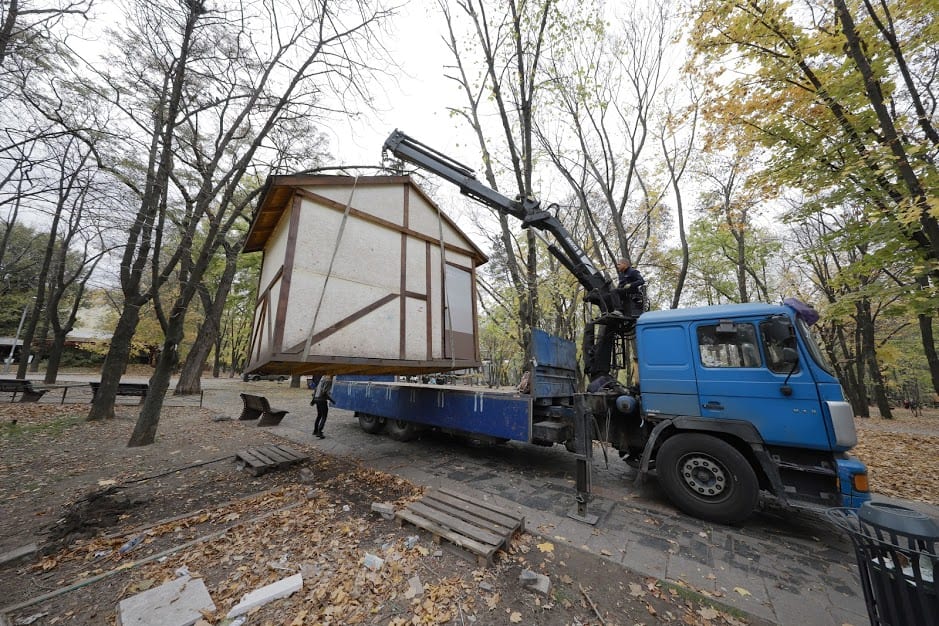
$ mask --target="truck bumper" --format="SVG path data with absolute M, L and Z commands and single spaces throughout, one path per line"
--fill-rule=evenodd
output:
M 871 496 L 868 486 L 866 465 L 854 457 L 847 456 L 836 460 L 840 490 L 842 501 L 842 506 L 854 509 L 858 508 L 865 502 L 870 500 Z

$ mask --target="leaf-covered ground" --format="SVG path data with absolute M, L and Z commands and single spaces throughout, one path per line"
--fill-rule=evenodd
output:
M 852 453 L 861 459 L 868 466 L 872 491 L 893 497 L 924 502 L 939 505 L 939 481 L 935 480 L 937 461 L 939 457 L 939 410 L 927 409 L 922 416 L 914 417 L 906 409 L 896 409 L 894 419 L 887 420 L 879 417 L 861 418 L 856 419 L 859 443 Z
M 743 624 L 747 621 L 687 590 L 640 577 L 603 559 L 572 548 L 535 529 L 517 536 L 508 552 L 500 552 L 493 567 L 483 568 L 410 526 L 401 527 L 370 512 L 372 501 L 403 503 L 421 496 L 421 489 L 401 479 L 291 442 L 290 446 L 311 456 L 304 464 L 254 477 L 239 469 L 231 456 L 239 449 L 278 441 L 266 430 L 238 421 L 214 422 L 209 411 L 175 406 L 164 411 L 157 444 L 141 448 L 126 448 L 137 407 L 120 407 L 116 419 L 92 423 L 82 421 L 88 405 L 0 405 L 0 552 L 21 545 L 37 536 L 45 549 L 38 560 L 0 568 L 1 610 L 27 601 L 30 605 L 8 612 L 9 619 L 39 624 L 115 624 L 118 601 L 174 578 L 182 568 L 205 581 L 218 610 L 205 614 L 201 626 L 224 623 L 223 616 L 247 592 L 300 571 L 305 581 L 301 591 L 251 613 L 249 625 L 362 624 L 393 626 L 432 624 L 540 624 L 544 625 Z M 522 588 L 517 581 L 523 568 L 548 573 L 554 586 L 547 597 Z M 375 571 L 365 566 L 367 554 L 379 557 L 384 563 Z

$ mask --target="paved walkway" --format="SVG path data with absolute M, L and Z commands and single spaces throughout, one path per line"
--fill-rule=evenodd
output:
M 785 626 L 860 626 L 869 622 L 850 542 L 822 519 L 810 513 L 780 511 L 758 514 L 743 529 L 711 524 L 678 513 L 661 495 L 654 480 L 642 488 L 634 487 L 632 471 L 612 453 L 607 466 L 600 448 L 595 450 L 591 512 L 601 517 L 594 527 L 567 517 L 574 507 L 573 457 L 559 446 L 548 448 L 512 443 L 504 446 L 474 447 L 436 435 L 405 444 L 363 433 L 349 412 L 331 408 L 324 441 L 311 437 L 313 410 L 309 405 L 309 391 L 284 389 L 272 403 L 292 411 L 274 431 L 284 438 L 313 445 L 329 453 L 360 459 L 365 465 L 401 476 L 417 484 L 470 490 L 481 498 L 524 513 L 528 530 L 586 549 L 641 574 L 689 586 L 755 616 Z M 206 392 L 205 406 L 236 417 L 241 410 L 237 394 Z M 916 506 L 939 518 L 939 507 Z

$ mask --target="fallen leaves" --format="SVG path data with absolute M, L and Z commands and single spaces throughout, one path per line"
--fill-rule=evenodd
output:
M 543 553 L 554 553 L 554 544 L 550 542 L 545 542 L 537 544 L 538 549 Z
M 720 612 L 710 607 L 702 607 L 698 609 L 697 614 L 706 620 L 715 620 L 720 616 Z
M 859 443 L 851 452 L 868 466 L 872 491 L 894 497 L 939 504 L 939 481 L 925 479 L 919 480 L 909 480 L 911 475 L 925 477 L 934 475 L 936 452 L 939 447 L 939 435 L 926 434 L 925 428 L 931 424 L 932 432 L 939 432 L 939 418 L 919 418 L 914 430 L 908 422 L 914 419 L 899 417 L 893 420 L 885 420 L 877 418 L 856 419 Z

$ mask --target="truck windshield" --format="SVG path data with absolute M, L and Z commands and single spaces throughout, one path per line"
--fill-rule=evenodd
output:
M 834 376 L 836 375 L 832 366 L 821 349 L 813 333 L 807 324 L 801 318 L 796 318 L 796 325 L 809 352 L 814 361 L 827 372 Z

